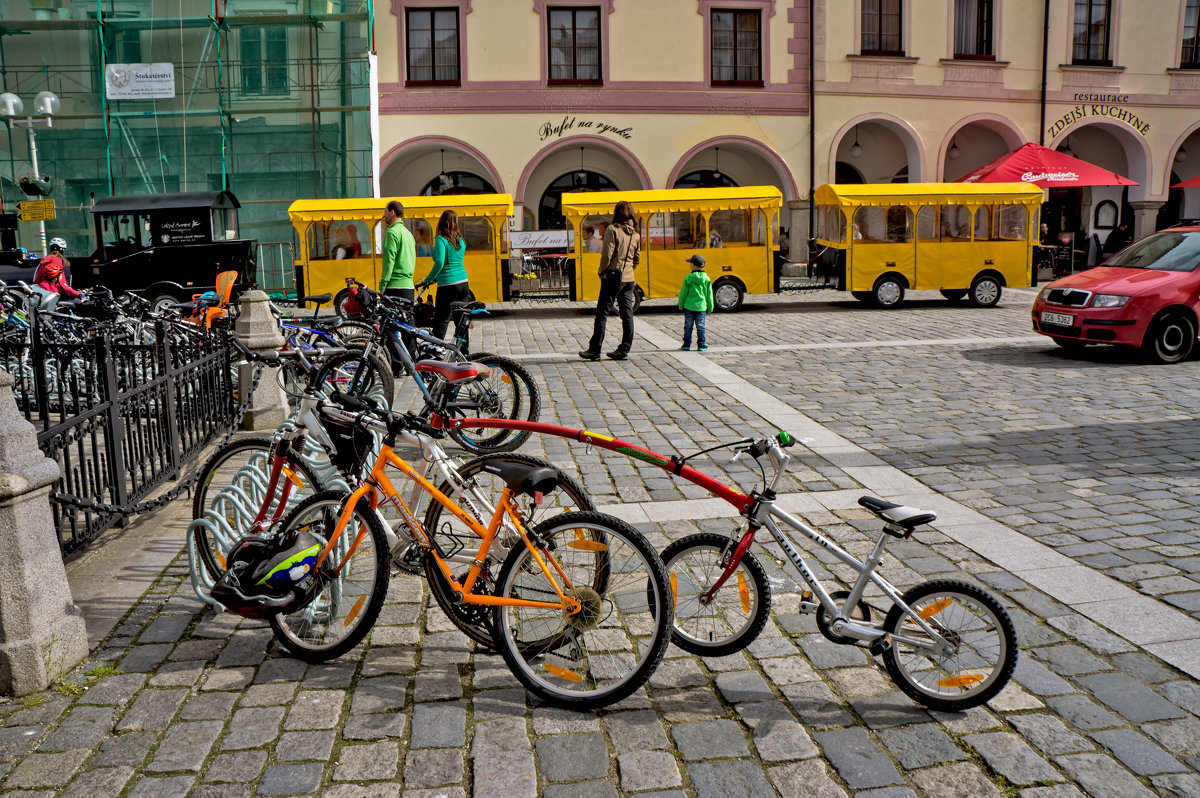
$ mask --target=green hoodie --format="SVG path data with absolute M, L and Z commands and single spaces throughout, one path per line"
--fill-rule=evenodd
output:
M 714 308 L 714 303 L 711 280 L 703 270 L 694 270 L 684 278 L 678 298 L 678 307 L 685 310 L 711 312 Z
M 383 261 L 382 274 L 379 286 L 381 292 L 391 288 L 414 288 L 413 277 L 415 269 L 416 246 L 414 237 L 401 220 L 397 219 L 385 231 L 383 245 Z

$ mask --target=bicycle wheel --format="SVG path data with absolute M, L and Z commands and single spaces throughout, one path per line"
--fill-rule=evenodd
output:
M 771 601 L 771 592 L 764 569 L 749 550 L 709 603 L 701 603 L 701 597 L 723 572 L 728 558 L 733 552 L 737 542 L 726 536 L 713 533 L 699 533 L 685 537 L 670 544 L 662 553 L 675 609 L 671 637 L 674 644 L 693 654 L 712 657 L 727 655 L 743 649 L 755 640 L 768 620 Z
M 331 552 L 316 574 L 324 582 L 317 596 L 305 606 L 285 615 L 281 613 L 269 618 L 270 626 L 280 644 L 296 657 L 310 663 L 324 662 L 340 656 L 356 646 L 372 628 L 385 601 L 389 582 L 389 551 L 382 523 L 364 499 L 359 504 Z M 308 531 L 324 545 L 334 532 L 347 496 L 345 492 L 327 491 L 312 496 L 295 508 L 284 521 L 281 531 Z M 356 548 L 353 543 L 360 534 L 362 539 Z
M 540 391 L 531 374 L 522 366 L 509 358 L 489 353 L 473 353 L 468 360 L 488 366 L 491 374 L 489 378 L 451 389 L 445 411 L 452 417 L 538 420 L 540 413 Z M 465 449 L 474 453 L 497 453 L 515 450 L 530 436 L 530 431 L 484 429 L 452 429 L 449 436 Z
M 964 709 L 982 704 L 997 695 L 1013 674 L 1017 660 L 1017 641 L 1012 621 L 997 599 L 982 589 L 968 583 L 952 580 L 935 580 L 918 585 L 903 594 L 902 601 L 946 640 L 948 650 L 940 654 L 928 648 L 905 644 L 897 639 L 884 651 L 883 660 L 890 676 L 900 689 L 915 700 L 932 708 L 947 711 Z M 884 632 L 920 641 L 929 638 L 899 605 L 893 605 L 884 622 Z
M 572 615 L 557 609 L 503 605 L 496 608 L 493 636 L 510 670 L 527 689 L 549 704 L 579 710 L 606 706 L 627 697 L 645 683 L 664 655 L 670 636 L 672 612 L 662 560 L 642 535 L 622 520 L 596 512 L 577 512 L 554 516 L 531 531 L 541 543 L 538 554 L 555 575 L 560 589 L 580 602 L 583 608 Z M 557 593 L 530 550 L 523 546 L 514 547 L 501 567 L 496 594 L 505 599 L 557 602 Z M 567 578 L 557 576 L 551 557 Z
M 487 455 L 468 461 L 458 468 L 457 488 L 445 479 L 437 489 L 454 500 L 465 510 L 471 511 L 486 527 L 504 486 L 504 482 L 484 468 L 487 463 L 518 463 L 535 467 L 554 468 L 558 474 L 559 490 L 543 496 L 541 504 L 534 504 L 532 497 L 516 497 L 527 527 L 533 527 L 541 520 L 566 512 L 595 509 L 594 503 L 575 479 L 543 459 L 518 453 Z M 432 595 L 448 618 L 471 639 L 489 649 L 496 649 L 492 636 L 493 610 L 485 606 L 454 602 L 449 584 L 434 560 L 426 558 L 425 571 Z M 470 541 L 475 538 L 474 532 L 435 501 L 431 501 L 424 518 L 424 528 L 439 541 L 458 540 Z M 476 584 L 477 592 L 494 593 L 495 575 L 508 551 L 520 542 L 515 534 L 503 535 L 493 543 L 489 558 Z M 466 573 L 456 575 L 460 582 Z
M 266 495 L 271 469 L 272 440 L 264 437 L 248 437 L 235 440 L 218 449 L 199 471 L 193 497 L 193 519 L 208 518 L 212 525 L 197 524 L 192 529 L 195 548 L 206 571 L 214 581 L 225 572 L 225 556 L 234 543 L 243 536 L 268 499 Z M 293 454 L 287 458 L 286 465 L 295 477 L 288 494 L 287 505 L 292 506 L 321 490 L 321 479 L 309 466 Z M 265 516 L 269 520 L 277 512 L 286 476 L 282 473 L 275 494 L 270 497 Z
M 395 396 L 394 377 L 384 359 L 376 352 L 366 359 L 362 351 L 352 352 L 332 357 L 324 364 L 315 382 L 322 391 L 337 390 L 352 393 L 357 396 L 374 396 L 385 401 L 390 408 Z

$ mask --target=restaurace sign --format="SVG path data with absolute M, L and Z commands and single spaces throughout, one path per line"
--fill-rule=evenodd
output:
M 1120 120 L 1127 124 L 1142 135 L 1147 136 L 1151 124 L 1142 120 L 1135 114 L 1125 108 L 1115 105 L 1089 104 L 1081 104 L 1075 106 L 1051 125 L 1047 132 L 1049 139 L 1054 137 L 1072 123 L 1090 117 L 1106 117 Z
M 628 140 L 632 138 L 632 127 L 617 128 L 617 126 L 592 120 L 580 119 L 573 115 L 564 115 L 560 122 L 547 121 L 539 127 L 539 140 L 544 141 L 551 138 L 561 138 L 567 131 L 578 130 L 599 134 L 608 133 L 620 138 Z

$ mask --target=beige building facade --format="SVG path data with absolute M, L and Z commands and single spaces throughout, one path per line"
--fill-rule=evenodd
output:
M 624 190 L 724 184 L 777 186 L 788 204 L 782 223 L 797 244 L 808 236 L 810 190 L 826 182 L 951 181 L 1029 140 L 1065 151 L 1137 181 L 1137 186 L 1050 191 L 1043 221 L 1098 250 L 1115 215 L 1142 233 L 1182 218 L 1200 217 L 1200 189 L 1170 189 L 1172 184 L 1200 173 L 1200 54 L 1196 31 L 1199 0 L 1155 0 L 1153 14 L 1135 0 L 837 0 L 718 0 L 391 0 L 390 8 L 377 7 L 379 182 L 383 196 L 475 189 L 511 193 L 518 207 L 516 224 L 526 229 L 562 227 L 555 203 L 563 190 Z

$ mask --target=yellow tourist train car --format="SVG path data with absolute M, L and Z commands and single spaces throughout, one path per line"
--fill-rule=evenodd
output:
M 414 279 L 418 281 L 432 269 L 432 246 L 438 220 L 444 210 L 455 210 L 467 247 L 464 263 L 475 299 L 484 302 L 499 302 L 502 297 L 502 277 L 507 256 L 506 228 L 513 209 L 511 194 L 475 194 L 405 197 L 331 199 L 303 199 L 293 202 L 288 211 L 299 245 L 295 266 L 298 296 L 331 293 L 337 296 L 338 306 L 345 295 L 347 277 L 352 277 L 373 288 L 377 288 L 382 270 L 381 243 L 383 210 L 391 199 L 398 199 L 405 207 L 404 221 L 416 239 L 417 253 Z
M 706 259 L 706 271 L 713 283 L 716 310 L 731 311 L 740 308 L 745 294 L 768 293 L 778 289 L 774 262 L 783 194 L 773 186 L 755 186 L 586 193 L 565 193 L 562 197 L 563 215 L 574 232 L 575 300 L 595 301 L 601 284 L 598 275 L 601 242 L 616 202 L 626 200 L 632 204 L 640 224 L 643 240 L 640 263 L 635 271 L 639 305 L 642 298 L 675 297 L 691 267 L 686 261 L 691 255 L 700 255 Z
M 815 238 L 821 248 L 817 270 L 836 275 L 838 290 L 848 290 L 858 299 L 887 309 L 898 306 L 907 290 L 938 290 L 952 302 L 968 297 L 975 306 L 989 307 L 997 303 L 1004 287 L 1027 287 L 1034 283 L 1034 249 L 1038 242 L 1038 215 L 1043 198 L 1043 189 L 1028 183 L 928 183 L 920 184 L 823 184 L 814 193 L 817 212 Z

